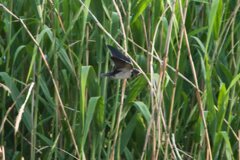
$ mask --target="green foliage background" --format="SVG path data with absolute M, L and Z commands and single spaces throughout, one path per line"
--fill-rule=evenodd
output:
M 73 159 L 222 159 L 240 159 L 240 33 L 240 0 L 130 0 L 126 1 L 116 0 L 54 0 L 0 0 L 0 120 L 1 124 L 0 133 L 0 157 L 8 159 Z M 135 66 L 143 71 L 141 75 L 132 79 L 124 80 L 113 80 L 100 77 L 100 73 L 105 73 L 112 69 L 109 53 L 105 44 L 114 46 L 132 58 Z

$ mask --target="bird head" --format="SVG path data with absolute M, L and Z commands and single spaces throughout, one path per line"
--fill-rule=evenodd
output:
M 136 76 L 140 74 L 140 71 L 137 69 L 133 68 L 131 73 L 131 77 L 132 77 Z

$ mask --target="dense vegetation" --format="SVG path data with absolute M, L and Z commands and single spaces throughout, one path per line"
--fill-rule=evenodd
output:
M 89 0 L 17 0 L 13 1 L 1 0 L 0 5 L 0 134 L 0 158 L 13 159 L 76 159 L 187 159 L 225 159 L 240 159 L 240 31 L 240 0 L 97 0 L 93 1 Z M 105 45 L 112 45 L 131 57 L 135 67 L 142 71 L 140 76 L 126 80 L 113 80 L 101 77 L 100 73 L 105 73 L 112 69 L 109 51 Z

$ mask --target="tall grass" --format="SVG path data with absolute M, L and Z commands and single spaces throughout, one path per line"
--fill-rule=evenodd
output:
M 70 0 L 54 1 L 50 0 L 34 1 L 25 0 L 17 1 L 1 0 L 0 5 L 0 102 L 1 122 L 0 134 L 1 138 L 0 151 L 0 159 L 151 159 L 240 159 L 240 31 L 240 16 L 239 12 L 240 0 L 166 0 L 162 1 L 152 0 L 127 1 L 113 0 Z M 114 46 L 130 57 L 135 67 L 142 71 L 140 76 L 126 80 L 116 80 L 100 77 L 100 73 L 105 73 L 112 69 L 109 53 L 106 44 Z

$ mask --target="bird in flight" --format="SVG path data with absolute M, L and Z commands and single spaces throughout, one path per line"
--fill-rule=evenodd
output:
M 111 53 L 111 58 L 114 63 L 114 67 L 112 71 L 107 73 L 102 73 L 101 76 L 105 76 L 109 77 L 113 79 L 127 79 L 135 76 L 139 74 L 141 72 L 138 69 L 134 68 L 133 67 L 132 63 L 129 57 L 128 57 L 124 55 L 117 49 L 109 45 L 107 45 L 107 46 Z

